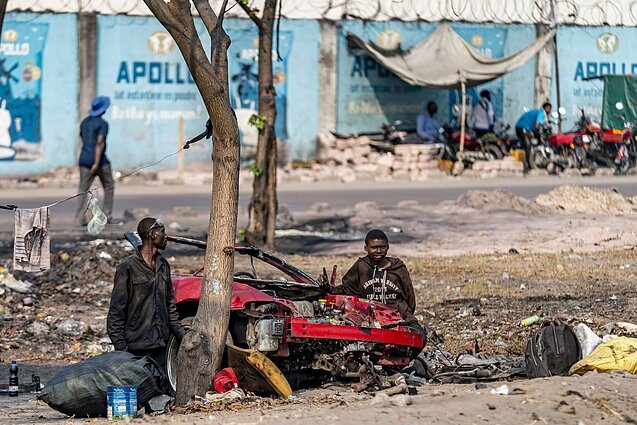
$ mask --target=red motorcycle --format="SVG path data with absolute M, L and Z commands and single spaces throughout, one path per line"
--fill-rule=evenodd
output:
M 552 160 L 553 166 L 548 168 L 573 168 L 582 169 L 584 168 L 594 170 L 597 166 L 589 153 L 590 147 L 595 129 L 596 123 L 589 120 L 586 116 L 583 110 L 581 110 L 581 116 L 574 128 L 564 133 L 552 134 L 548 136 L 548 141 L 554 153 Z M 549 169 L 549 172 L 553 171 Z

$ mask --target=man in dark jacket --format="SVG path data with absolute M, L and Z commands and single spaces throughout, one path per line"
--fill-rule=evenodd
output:
M 160 220 L 148 217 L 140 221 L 137 230 L 142 242 L 142 247 L 132 255 L 122 260 L 116 271 L 113 290 L 107 320 L 107 328 L 109 336 L 116 350 L 130 352 L 135 355 L 148 356 L 153 359 L 165 370 L 166 366 L 166 347 L 171 334 L 183 339 L 185 331 L 179 320 L 170 275 L 170 265 L 158 251 L 166 248 L 167 242 L 164 225 Z
M 387 257 L 389 247 L 388 238 L 382 230 L 374 229 L 366 235 L 364 248 L 367 256 L 359 258 L 356 262 L 346 273 L 342 279 L 342 284 L 338 286 L 329 286 L 326 277 L 319 278 L 319 284 L 330 293 L 337 294 L 353 295 L 370 300 L 396 306 L 403 318 L 405 325 L 424 334 L 425 332 L 414 316 L 416 304 L 414 289 L 407 267 L 400 259 Z

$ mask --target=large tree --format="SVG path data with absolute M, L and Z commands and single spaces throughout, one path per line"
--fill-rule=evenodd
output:
M 278 0 L 264 0 L 262 15 L 258 17 L 258 10 L 250 7 L 248 0 L 235 0 L 249 16 L 256 26 L 259 34 L 258 49 L 258 114 L 253 121 L 258 128 L 259 132 L 254 171 L 253 192 L 249 207 L 249 224 L 246 234 L 248 243 L 270 249 L 274 248 L 274 237 L 278 204 L 276 191 L 277 169 L 277 143 L 275 129 L 276 109 L 272 62 L 274 24 Z
M 223 1 L 218 17 L 206 0 L 143 0 L 152 12 L 171 35 L 182 54 L 199 91 L 211 120 L 213 147 L 212 153 L 213 167 L 212 202 L 200 302 L 192 326 L 182 342 L 178 358 L 177 389 L 176 403 L 180 405 L 187 403 L 195 395 L 203 395 L 211 387 L 211 379 L 219 368 L 225 346 L 230 311 L 238 200 L 239 163 L 240 159 L 238 126 L 230 101 L 228 89 L 228 69 L 227 50 L 231 42 L 222 25 L 228 0 Z M 193 3 L 211 38 L 211 56 L 207 56 L 196 30 L 191 10 Z

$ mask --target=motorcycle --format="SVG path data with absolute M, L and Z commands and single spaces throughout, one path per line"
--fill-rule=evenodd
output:
M 596 164 L 589 152 L 594 131 L 596 124 L 587 118 L 582 108 L 580 117 L 574 128 L 564 133 L 552 134 L 548 137 L 548 141 L 555 155 L 553 159 L 558 158 L 561 164 L 565 165 L 570 168 L 595 170 Z M 556 164 L 555 169 L 559 166 Z
M 590 149 L 591 155 L 595 162 L 609 168 L 615 169 L 616 174 L 625 175 L 629 169 L 635 166 L 637 162 L 637 149 L 635 145 L 637 133 L 636 124 L 627 122 L 626 115 L 622 113 L 615 115 L 623 121 L 623 129 L 602 129 L 601 125 L 597 124 L 593 126 L 592 137 L 592 141 Z M 617 102 L 615 107 L 618 111 L 622 111 L 624 107 L 622 102 Z

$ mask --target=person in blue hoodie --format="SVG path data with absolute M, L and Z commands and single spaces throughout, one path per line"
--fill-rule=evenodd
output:
M 520 117 L 515 126 L 516 134 L 525 151 L 525 167 L 527 171 L 529 167 L 530 149 L 529 134 L 536 134 L 536 137 L 542 125 L 548 121 L 548 117 L 552 109 L 551 103 L 547 102 L 542 105 L 542 108 L 529 110 Z

